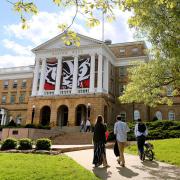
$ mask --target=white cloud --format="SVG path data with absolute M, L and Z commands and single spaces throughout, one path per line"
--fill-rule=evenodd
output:
M 23 46 L 13 41 L 7 40 L 9 39 L 5 39 L 2 41 L 4 46 L 5 47 L 13 52 L 14 52 L 18 55 L 26 55 L 31 56 L 32 54 L 31 52 L 32 46 Z
M 34 65 L 34 57 L 32 56 L 33 57 L 25 56 L 18 56 L 6 55 L 2 55 L 4 56 L 0 56 L 0 68 L 15 67 L 19 66 L 23 66 Z
M 39 12 L 38 16 L 34 16 L 29 20 L 29 24 L 30 28 L 27 30 L 23 30 L 21 27 L 21 23 L 4 26 L 6 32 L 8 32 L 10 36 L 9 37 L 13 40 L 4 39 L 3 44 L 6 48 L 16 53 L 16 56 L 12 56 L 7 54 L 0 56 L 0 67 L 19 66 L 29 65 L 34 63 L 34 59 L 30 51 L 31 48 L 34 48 L 38 45 L 52 38 L 61 32 L 57 27 L 57 25 L 65 22 L 70 24 L 73 16 L 74 9 L 72 8 L 65 11 L 57 13 Z M 116 21 L 112 23 L 105 22 L 104 29 L 105 29 L 104 33 L 105 33 L 104 39 L 111 39 L 113 43 L 124 42 L 129 41 L 133 41 L 133 34 L 128 27 L 127 20 L 131 14 L 126 12 L 125 14 L 120 11 L 115 9 L 114 12 L 116 16 Z M 101 25 L 97 27 L 91 29 L 87 29 L 84 25 L 84 18 L 81 14 L 78 19 L 74 22 L 73 27 L 78 33 L 94 38 L 101 40 L 102 36 L 102 27 Z M 16 43 L 14 38 L 23 40 L 25 42 L 31 42 L 28 44 L 34 44 L 34 46 L 32 47 L 27 44 L 25 48 L 23 45 Z

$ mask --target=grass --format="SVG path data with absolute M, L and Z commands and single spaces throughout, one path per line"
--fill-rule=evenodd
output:
M 42 180 L 40 179 L 47 180 L 98 180 L 98 179 L 94 174 L 82 167 L 70 158 L 64 155 L 52 156 L 48 155 L 32 154 L 26 154 L 0 153 L 0 179 L 7 180 Z
M 170 139 L 158 140 L 150 141 L 154 146 L 155 158 L 160 161 L 175 165 L 180 166 L 180 138 L 175 138 L 177 139 Z M 137 155 L 137 146 L 135 145 L 133 145 L 126 148 L 126 152 L 128 153 Z

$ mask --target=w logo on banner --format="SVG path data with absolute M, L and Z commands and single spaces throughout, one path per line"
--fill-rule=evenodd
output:
M 90 74 L 90 58 L 86 58 L 88 59 L 83 59 L 79 61 L 78 76 L 78 87 L 81 88 L 89 88 Z
M 44 89 L 47 90 L 53 90 L 55 89 L 56 75 L 57 67 L 57 63 L 47 63 L 46 71 L 45 80 Z

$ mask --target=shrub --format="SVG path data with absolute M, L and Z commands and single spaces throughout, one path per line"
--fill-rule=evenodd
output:
M 21 150 L 25 150 L 32 149 L 32 140 L 27 138 L 23 138 L 25 139 L 20 139 L 19 142 L 19 149 Z
M 1 146 L 1 150 L 7 150 L 12 149 L 16 149 L 17 145 L 17 140 L 13 138 L 9 138 L 4 141 L 3 142 Z
M 148 134 L 147 139 L 158 139 L 175 138 L 179 138 L 180 136 L 180 121 L 166 120 L 156 120 L 158 121 L 146 122 L 145 123 L 148 129 Z M 129 129 L 130 127 L 130 133 L 129 131 L 127 136 L 129 141 L 130 140 L 131 141 L 136 139 L 134 133 L 135 122 L 130 122 L 132 123 L 128 123 Z M 109 128 L 111 133 L 113 134 L 113 126 L 111 126 L 107 128 Z M 115 139 L 112 134 L 110 140 L 115 140 Z
M 50 129 L 52 128 L 48 125 L 44 126 L 40 124 L 36 127 L 39 129 Z
M 40 138 L 42 139 L 38 139 L 36 142 L 36 149 L 39 150 L 50 150 L 51 146 L 51 140 L 46 138 Z
M 36 125 L 32 124 L 27 124 L 26 123 L 25 128 L 37 128 Z

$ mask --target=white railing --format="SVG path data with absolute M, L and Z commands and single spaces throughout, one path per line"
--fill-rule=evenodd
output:
M 89 94 L 89 88 L 78 88 L 77 90 L 78 94 Z
M 73 94 L 71 93 L 72 91 L 72 89 L 60 89 L 59 92 L 59 96 L 64 96 Z M 90 94 L 89 89 L 90 88 L 77 88 L 77 93 L 75 94 Z M 44 96 L 53 96 L 55 91 L 53 90 L 48 90 L 44 91 Z M 94 88 L 94 93 L 97 93 L 97 88 Z M 106 93 L 107 93 L 107 90 L 103 89 L 103 92 Z
M 71 89 L 62 89 L 58 92 L 60 92 L 60 95 L 70 95 L 71 93 Z
M 48 90 L 44 91 L 44 96 L 49 96 L 54 95 L 54 90 Z

